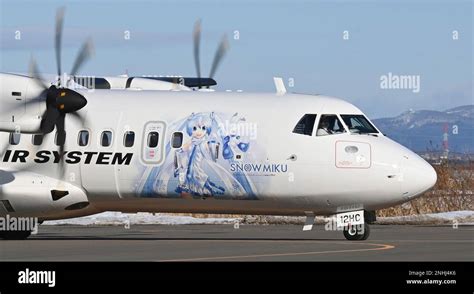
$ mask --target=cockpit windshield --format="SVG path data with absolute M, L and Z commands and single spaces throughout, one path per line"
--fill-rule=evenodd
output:
M 349 129 L 351 133 L 365 134 L 370 133 L 378 133 L 378 132 L 375 128 L 367 119 L 364 115 L 341 115 L 341 117 Z

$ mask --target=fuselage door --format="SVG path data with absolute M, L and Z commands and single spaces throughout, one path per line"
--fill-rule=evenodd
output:
M 164 149 L 165 127 L 165 123 L 160 121 L 153 121 L 145 124 L 142 146 L 142 161 L 146 164 L 154 165 L 158 165 L 162 163 L 164 159 Z

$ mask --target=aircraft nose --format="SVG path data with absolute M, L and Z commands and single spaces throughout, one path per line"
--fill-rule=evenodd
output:
M 411 198 L 419 195 L 428 190 L 434 186 L 437 180 L 437 175 L 435 169 L 427 162 L 422 158 L 415 154 L 408 155 L 404 155 L 402 167 L 403 173 L 403 181 L 402 185 L 403 189 L 403 196 Z

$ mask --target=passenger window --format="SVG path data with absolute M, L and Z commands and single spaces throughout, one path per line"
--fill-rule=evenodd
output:
M 60 132 L 56 132 L 55 139 L 55 143 L 57 146 L 61 146 L 65 144 L 66 138 L 66 132 L 64 131 Z
M 110 131 L 103 131 L 101 137 L 101 145 L 104 147 L 109 147 L 112 143 L 112 132 Z
M 33 135 L 32 138 L 32 144 L 36 146 L 42 145 L 43 141 L 43 135 Z
M 20 143 L 21 133 L 10 133 L 9 142 L 12 145 L 18 145 Z
M 82 130 L 79 132 L 78 139 L 78 145 L 81 146 L 87 146 L 89 142 L 89 132 L 86 130 Z
M 317 114 L 305 114 L 299 121 L 296 125 L 293 130 L 293 133 L 307 135 L 311 136 L 313 131 L 314 125 L 316 118 Z
M 149 148 L 154 148 L 158 146 L 159 136 L 158 132 L 150 132 L 148 135 L 148 141 L 147 139 L 148 144 L 147 144 Z
M 176 132 L 172 134 L 172 147 L 175 148 L 180 148 L 182 146 L 183 138 L 183 133 L 179 132 Z
M 321 115 L 317 131 L 317 136 L 321 136 L 328 135 L 344 133 L 345 131 L 344 127 L 341 122 L 336 115 Z
M 135 137 L 135 133 L 133 131 L 129 131 L 125 133 L 124 138 L 124 146 L 127 147 L 132 147 L 134 144 Z

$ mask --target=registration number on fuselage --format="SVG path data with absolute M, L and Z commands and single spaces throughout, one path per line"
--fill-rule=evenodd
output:
M 345 227 L 355 225 L 364 224 L 364 213 L 363 209 L 358 211 L 354 211 L 350 212 L 340 213 L 336 215 L 337 221 L 337 226 L 340 227 Z

